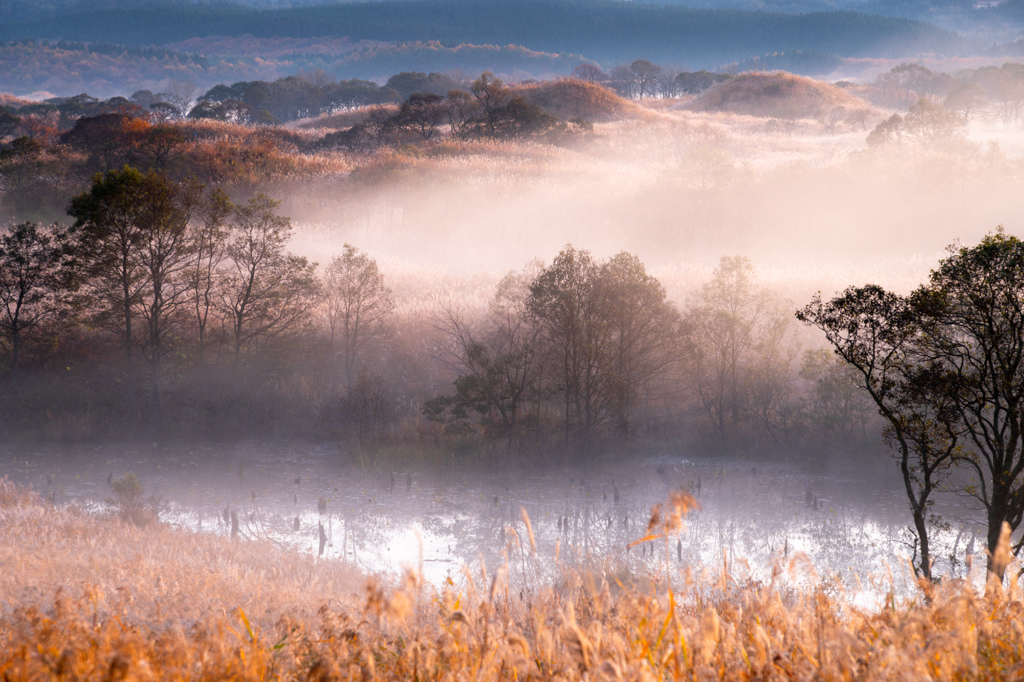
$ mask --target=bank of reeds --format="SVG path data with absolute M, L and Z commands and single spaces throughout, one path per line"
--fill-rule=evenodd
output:
M 776 583 L 738 582 L 727 576 L 682 582 L 673 593 L 655 575 L 624 584 L 599 571 L 567 574 L 555 584 L 510 583 L 503 568 L 466 574 L 439 589 L 424 584 L 413 570 L 396 585 L 362 578 L 344 564 L 303 556 L 268 543 L 238 541 L 156 525 L 141 529 L 118 520 L 47 505 L 35 494 L 0 480 L 0 678 L 7 680 L 49 679 L 589 679 L 808 679 L 1015 679 L 1024 674 L 1024 604 L 1014 590 L 992 589 L 986 597 L 956 581 L 932 589 L 930 599 L 888 600 L 881 610 L 861 610 L 826 589 L 793 590 Z

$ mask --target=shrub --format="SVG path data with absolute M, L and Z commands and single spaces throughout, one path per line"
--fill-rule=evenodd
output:
M 114 492 L 114 497 L 108 499 L 108 503 L 115 508 L 117 516 L 126 521 L 142 527 L 158 520 L 157 504 L 154 498 L 143 500 L 143 492 L 141 483 L 135 474 L 129 472 L 119 479 L 111 479 L 110 484 Z

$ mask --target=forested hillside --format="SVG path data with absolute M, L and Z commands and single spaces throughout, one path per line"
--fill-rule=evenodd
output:
M 285 39 L 263 40 L 246 37 L 204 40 L 196 39 L 169 46 L 174 49 L 63 41 L 23 40 L 0 43 L 0 90 L 23 95 L 42 92 L 58 95 L 74 95 L 85 91 L 104 98 L 140 89 L 164 89 L 169 81 L 186 80 L 204 88 L 241 81 L 272 80 L 318 69 L 345 79 L 357 78 L 386 81 L 391 75 L 406 70 L 446 71 L 457 68 L 473 74 L 489 69 L 501 73 L 528 73 L 536 78 L 569 73 L 578 64 L 590 61 L 573 54 L 553 54 L 529 50 L 518 46 L 468 45 L 445 46 L 436 41 L 395 44 L 327 38 L 317 49 L 310 49 L 311 40 Z
M 887 57 L 921 53 L 965 53 L 975 47 L 959 36 L 919 21 L 846 12 L 791 14 L 728 10 L 709 10 L 597 1 L 561 0 L 521 0 L 517 2 L 460 2 L 449 0 L 401 0 L 392 2 L 366 2 L 270 10 L 222 5 L 141 7 L 90 11 L 0 26 L 0 39 L 40 38 L 137 44 L 164 44 L 202 36 L 309 37 L 330 36 L 393 42 L 438 40 L 447 45 L 471 44 L 521 45 L 533 50 L 577 53 L 599 61 L 623 61 L 639 57 L 684 63 L 690 67 L 716 67 L 723 63 L 782 50 L 811 50 L 848 56 Z

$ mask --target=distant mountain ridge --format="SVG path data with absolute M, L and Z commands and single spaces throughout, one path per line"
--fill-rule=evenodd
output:
M 514 45 L 551 53 L 576 53 L 608 64 L 644 57 L 655 61 L 679 63 L 690 68 L 712 67 L 778 51 L 815 51 L 847 57 L 900 57 L 923 53 L 965 54 L 978 49 L 977 45 L 959 35 L 916 20 L 839 11 L 798 14 L 736 10 L 697 9 L 595 0 L 387 0 L 279 9 L 260 9 L 238 5 L 154 4 L 150 6 L 91 10 L 29 21 L 0 23 L 0 41 L 26 38 L 114 43 L 128 45 L 159 45 L 207 36 L 306 37 L 335 37 L 392 42 L 439 41 L 445 44 Z

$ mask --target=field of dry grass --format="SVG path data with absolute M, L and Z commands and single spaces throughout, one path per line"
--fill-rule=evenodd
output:
M 716 679 L 747 680 L 1018 679 L 1024 672 L 1024 605 L 1015 585 L 982 594 L 953 581 L 907 601 L 888 598 L 879 610 L 856 609 L 828 579 L 797 589 L 793 573 L 812 574 L 797 558 L 776 570 L 767 585 L 715 574 L 673 576 L 674 590 L 666 587 L 665 575 L 629 576 L 606 565 L 586 572 L 566 572 L 552 585 L 534 577 L 529 538 L 521 538 L 525 552 L 489 575 L 484 568 L 438 588 L 421 582 L 414 570 L 394 584 L 361 577 L 343 563 L 319 561 L 261 541 L 229 539 L 156 525 L 141 528 L 67 508 L 53 508 L 36 495 L 0 479 L 0 677 L 6 680 L 65 679 L 511 679 Z
M 876 108 L 864 101 L 826 82 L 782 72 L 752 72 L 742 74 L 706 91 L 695 99 L 690 105 L 697 111 L 725 111 L 758 116 L 818 117 L 837 107 L 843 107 L 849 110 L 863 110 L 869 115 L 877 115 Z

